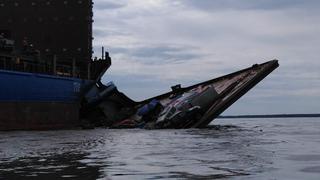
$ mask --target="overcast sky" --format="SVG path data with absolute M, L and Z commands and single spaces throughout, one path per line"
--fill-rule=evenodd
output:
M 94 6 L 94 38 L 95 55 L 100 57 L 100 47 L 104 46 L 109 51 L 113 61 L 113 65 L 104 77 L 103 82 L 113 80 L 120 90 L 135 100 L 140 100 L 151 97 L 170 90 L 170 86 L 180 83 L 185 86 L 200 82 L 233 72 L 252 65 L 274 59 L 279 59 L 280 67 L 226 111 L 224 115 L 237 114 L 303 113 L 320 113 L 320 22 L 320 1 L 316 0 L 116 0 L 96 0 Z

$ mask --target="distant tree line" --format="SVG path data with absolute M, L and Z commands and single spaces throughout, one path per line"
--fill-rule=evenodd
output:
M 236 115 L 228 116 L 230 115 L 224 116 L 220 116 L 217 118 L 294 118 L 311 117 L 320 117 L 320 114 L 271 114 L 269 115 Z

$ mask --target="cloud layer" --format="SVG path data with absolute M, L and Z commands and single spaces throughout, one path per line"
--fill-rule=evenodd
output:
M 225 113 L 231 114 L 284 113 L 300 113 L 319 112 L 320 92 L 320 63 L 318 59 L 318 53 L 320 49 L 320 25 L 318 21 L 320 13 L 317 9 L 320 5 L 320 1 L 312 0 L 203 0 L 143 0 L 120 0 L 116 1 L 106 0 L 98 0 L 94 6 L 94 43 L 96 55 L 99 56 L 99 47 L 104 46 L 109 50 L 113 60 L 113 65 L 103 81 L 114 80 L 120 89 L 135 99 L 147 98 L 169 90 L 170 86 L 179 83 L 188 85 L 232 72 L 251 65 L 276 58 L 280 60 L 280 68 Z

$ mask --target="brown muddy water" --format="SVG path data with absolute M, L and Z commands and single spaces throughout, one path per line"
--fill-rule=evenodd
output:
M 172 130 L 112 130 L 108 129 L 30 132 L 0 132 L 0 179 L 39 179 L 43 180 L 56 179 L 169 179 L 310 179 L 320 180 L 320 118 L 297 118 L 295 119 L 221 119 L 214 121 L 214 125 L 206 129 Z

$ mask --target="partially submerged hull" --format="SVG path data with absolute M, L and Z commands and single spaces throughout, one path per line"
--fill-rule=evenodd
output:
M 242 96 L 246 93 L 279 66 L 277 59 L 261 64 L 256 64 L 249 68 L 227 75 L 191 86 L 183 88 L 179 85 L 172 87 L 172 91 L 140 102 L 135 102 L 130 99 L 110 86 L 104 87 L 104 89 L 112 89 L 101 99 L 99 103 L 94 109 L 102 113 L 98 116 L 94 112 L 90 117 L 99 118 L 101 123 L 109 127 L 116 128 L 145 128 L 152 129 L 175 128 L 204 128 Z

